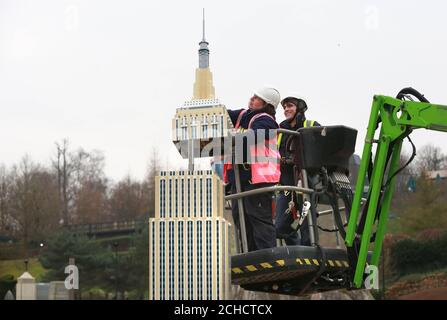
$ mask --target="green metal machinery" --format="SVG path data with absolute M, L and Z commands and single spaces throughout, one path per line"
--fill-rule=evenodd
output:
M 409 136 L 413 130 L 420 128 L 447 132 L 447 106 L 432 104 L 422 95 L 412 88 L 405 88 L 394 98 L 378 95 L 374 96 L 355 191 L 345 240 L 347 248 L 350 253 L 352 261 L 356 262 L 355 272 L 353 282 L 357 288 L 362 286 L 368 251 L 371 245 L 373 250 L 370 264 L 378 267 L 389 209 L 391 203 L 396 176 L 402 168 L 398 168 L 403 140 L 407 137 L 411 143 Z M 367 175 L 369 173 L 369 186 L 367 200 L 363 210 L 361 210 L 361 196 L 364 189 Z M 377 145 L 374 160 L 372 161 L 373 145 Z M 408 163 L 415 157 L 415 149 L 412 143 L 413 153 Z M 412 96 L 416 97 L 419 101 L 408 100 Z

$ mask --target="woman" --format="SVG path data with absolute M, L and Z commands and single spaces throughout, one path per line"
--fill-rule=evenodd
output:
M 241 191 L 247 191 L 279 183 L 280 173 L 279 161 L 280 156 L 276 146 L 276 131 L 278 125 L 275 119 L 275 113 L 280 100 L 279 92 L 275 88 L 265 87 L 255 91 L 249 102 L 248 109 L 227 110 L 236 130 L 241 133 L 246 133 L 241 151 L 242 155 L 235 154 L 235 159 L 243 159 L 243 163 L 235 163 L 234 159 L 224 166 L 224 181 L 231 184 L 231 192 L 236 194 L 236 187 L 233 166 L 238 164 L 240 169 Z M 276 246 L 276 235 L 272 217 L 272 199 L 269 192 L 242 198 L 244 209 L 248 251 L 252 251 Z M 233 220 L 240 231 L 238 201 L 233 199 L 232 204 Z M 264 138 L 257 143 L 260 137 Z M 255 139 L 249 139 L 251 135 Z M 236 153 L 240 150 L 236 147 Z

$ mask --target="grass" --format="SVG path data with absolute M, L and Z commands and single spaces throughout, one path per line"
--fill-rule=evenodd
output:
M 25 270 L 25 266 L 23 258 L 18 260 L 4 260 L 0 261 L 0 277 L 5 275 L 10 274 L 17 278 L 21 276 Z M 36 283 L 40 281 L 47 270 L 41 265 L 37 258 L 30 258 L 28 265 L 28 272 L 36 279 Z

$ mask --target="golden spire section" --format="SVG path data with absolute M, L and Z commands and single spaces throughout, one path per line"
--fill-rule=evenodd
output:
M 193 100 L 202 99 L 215 99 L 215 89 L 213 83 L 212 73 L 209 68 L 201 69 L 203 68 L 197 68 L 195 74 L 195 79 L 193 96 Z

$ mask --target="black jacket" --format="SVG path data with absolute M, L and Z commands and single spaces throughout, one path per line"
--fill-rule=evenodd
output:
M 293 185 L 295 184 L 294 180 L 293 165 L 289 164 L 281 163 L 280 169 L 281 171 L 280 185 Z M 303 114 L 298 114 L 296 117 L 296 125 L 292 127 L 289 122 L 290 121 L 285 120 L 280 123 L 280 128 L 296 131 L 297 130 L 304 127 L 304 122 L 306 119 Z M 279 147 L 279 151 L 281 155 L 281 158 L 290 158 L 291 154 L 286 150 L 286 142 L 289 135 L 287 134 L 282 134 L 281 141 Z M 316 120 L 313 124 L 313 126 L 321 126 Z M 307 127 L 310 127 L 311 121 L 313 120 L 307 120 Z

